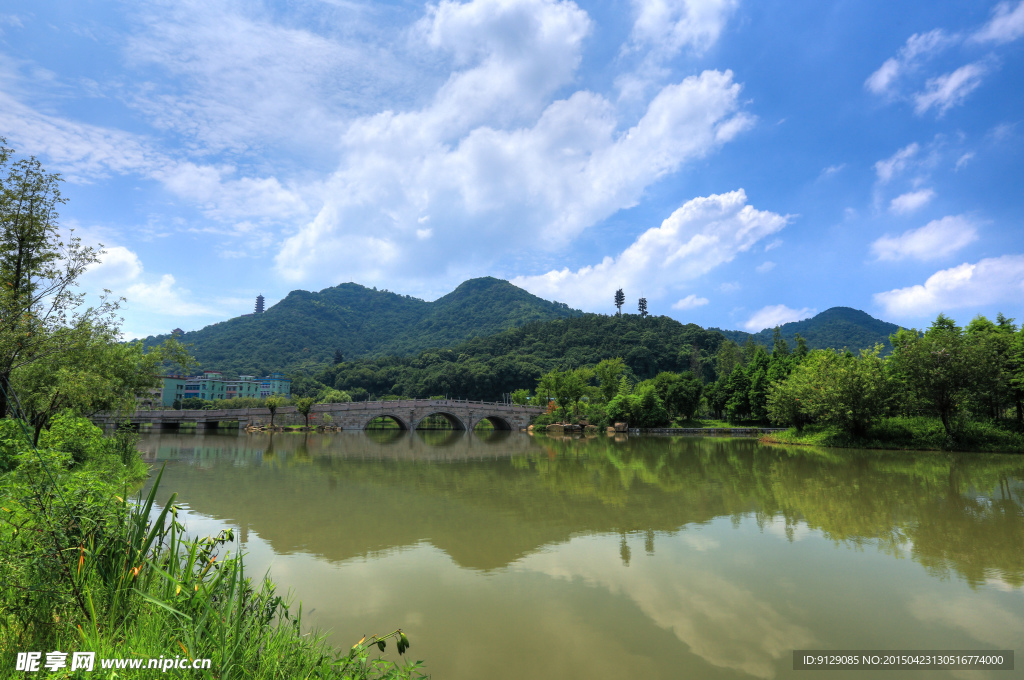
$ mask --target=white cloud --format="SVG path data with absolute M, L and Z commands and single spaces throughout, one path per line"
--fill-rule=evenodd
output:
M 875 294 L 874 299 L 889 315 L 919 317 L 951 309 L 1001 303 L 1018 304 L 1024 297 L 1024 255 L 1007 255 L 997 258 L 985 258 L 974 264 L 967 263 L 937 272 L 928 278 L 924 284 Z
M 685 297 L 672 304 L 672 309 L 679 310 L 684 310 L 691 309 L 709 304 L 709 300 L 703 297 L 699 297 L 694 294 L 690 294 Z
M 1024 35 L 1024 1 L 1018 2 L 1015 8 L 1011 9 L 1012 3 L 1004 1 L 997 4 L 994 9 L 992 19 L 983 27 L 971 36 L 970 40 L 974 42 L 985 42 L 1004 43 L 1013 41 Z
M 142 274 L 143 267 L 136 253 L 122 246 L 106 248 L 99 261 L 88 268 L 82 279 L 83 286 L 92 289 L 113 289 L 136 279 Z
M 644 115 L 629 130 L 621 130 L 613 104 L 596 94 L 582 90 L 546 106 L 532 124 L 500 129 L 483 122 L 498 115 L 526 119 L 536 90 L 564 85 L 570 80 L 587 24 L 573 4 L 528 0 L 532 10 L 523 19 L 548 28 L 515 33 L 526 42 L 517 49 L 486 47 L 479 63 L 452 76 L 426 108 L 404 113 L 387 112 L 356 120 L 344 136 L 345 162 L 326 185 L 324 206 L 317 216 L 285 241 L 275 263 L 283 277 L 295 281 L 327 274 L 335 281 L 338 261 L 345 261 L 346 275 L 371 281 L 385 271 L 435 275 L 455 263 L 463 264 L 470 253 L 482 263 L 496 251 L 528 245 L 559 249 L 592 224 L 640 201 L 644 188 L 688 161 L 703 156 L 749 127 L 753 119 L 738 111 L 740 89 L 729 72 L 708 71 L 663 88 L 650 102 Z M 410 247 L 411 237 L 424 214 L 435 224 L 430 250 Z M 449 16 L 439 11 L 437 21 Z
M 968 95 L 980 86 L 982 77 L 988 69 L 982 62 L 977 62 L 960 67 L 952 72 L 928 80 L 925 85 L 925 90 L 914 95 L 915 111 L 920 116 L 933 107 L 937 108 L 940 116 L 953 106 L 961 104 Z
M 842 164 L 832 165 L 827 167 L 822 170 L 820 174 L 821 177 L 828 177 L 836 174 L 841 171 L 846 167 L 846 163 L 840 163 Z
M 123 246 L 106 247 L 99 262 L 90 266 L 80 281 L 84 289 L 109 289 L 117 296 L 125 298 L 128 308 L 156 315 L 177 316 L 215 315 L 221 311 L 210 306 L 190 300 L 190 292 L 177 286 L 174 276 L 165 274 L 156 279 L 146 276 L 141 260 L 135 252 Z
M 878 260 L 889 261 L 897 261 L 907 258 L 922 260 L 939 259 L 950 255 L 977 240 L 978 236 L 975 224 L 965 216 L 948 216 L 932 221 L 920 228 L 908 231 L 896 237 L 885 235 L 872 243 L 871 250 Z
M 22 153 L 45 157 L 72 182 L 89 183 L 106 178 L 110 174 L 136 174 L 160 183 L 168 191 L 200 207 L 212 219 L 227 220 L 250 217 L 264 221 L 290 218 L 307 213 L 305 198 L 297 187 L 283 185 L 276 178 L 236 177 L 237 169 L 229 165 L 202 165 L 176 159 L 159 150 L 153 140 L 119 130 L 71 121 L 34 110 L 0 90 L 0 127 Z
M 750 332 L 757 332 L 767 328 L 773 328 L 787 323 L 801 320 L 813 316 L 817 310 L 813 308 L 792 309 L 782 304 L 767 306 L 754 313 L 743 326 Z
M 776 267 L 776 263 L 772 261 L 766 261 L 754 268 L 757 273 L 766 273 L 770 271 Z
M 335 36 L 316 33 L 316 29 L 298 28 L 273 15 L 258 3 L 238 3 L 231 0 L 156 0 L 135 5 L 133 33 L 125 38 L 123 51 L 129 64 L 147 76 L 146 86 L 119 94 L 150 119 L 158 129 L 180 133 L 207 152 L 225 150 L 243 152 L 251 145 L 268 146 L 297 144 L 311 148 L 333 147 L 348 119 L 383 91 L 411 86 L 409 73 L 390 51 L 376 44 L 371 27 L 360 21 L 358 9 L 343 12 L 320 24 L 320 32 L 344 32 Z
M 742 285 L 738 282 L 725 282 L 717 286 L 721 292 L 728 293 L 736 292 L 742 289 Z
M 187 316 L 210 315 L 217 314 L 216 310 L 206 305 L 188 300 L 189 291 L 177 287 L 174 276 L 170 274 L 163 274 L 157 283 L 138 282 L 128 286 L 122 291 L 129 305 L 136 304 L 148 312 L 172 316 Z
M 764 251 L 767 252 L 776 248 L 783 244 L 783 240 L 778 238 L 773 240 L 769 243 L 764 246 Z
M 892 93 L 900 77 L 915 69 L 922 60 L 944 49 L 958 40 L 957 36 L 951 36 L 940 29 L 936 29 L 922 34 L 913 34 L 906 42 L 895 57 L 887 59 L 878 70 L 871 74 L 865 82 L 865 86 L 868 90 L 877 95 L 886 95 Z
M 649 229 L 617 257 L 607 257 L 599 264 L 572 271 L 567 268 L 536 276 L 521 276 L 512 280 L 514 284 L 542 297 L 563 300 L 575 306 L 596 309 L 603 307 L 617 288 L 638 289 L 644 287 L 651 299 L 658 299 L 680 285 L 699 277 L 716 267 L 733 259 L 737 253 L 747 251 L 760 240 L 779 231 L 786 225 L 788 218 L 768 211 L 759 211 L 748 205 L 745 192 L 741 189 L 730 193 L 692 199 L 678 209 L 658 227 Z
M 893 199 L 890 204 L 890 211 L 896 214 L 908 214 L 916 211 L 928 204 L 935 196 L 935 192 L 930 188 L 926 188 L 920 190 L 903 194 Z
M 718 39 L 727 21 L 739 4 L 738 0 L 633 0 L 635 19 L 631 39 L 635 46 L 649 46 L 663 57 L 670 57 L 687 47 L 699 54 L 710 48 Z
M 906 168 L 910 160 L 916 156 L 921 147 L 916 143 L 912 143 L 907 146 L 897 151 L 894 155 L 887 159 L 876 162 L 874 167 L 879 181 L 884 184 L 889 182 Z
M 966 152 L 960 156 L 956 162 L 955 166 L 955 170 L 958 170 L 967 165 L 970 160 L 974 158 L 975 154 L 974 152 Z

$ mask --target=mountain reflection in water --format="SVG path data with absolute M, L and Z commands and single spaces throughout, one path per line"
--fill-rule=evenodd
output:
M 515 433 L 377 432 L 366 434 L 160 434 L 142 438 L 147 462 L 168 462 L 160 495 L 177 492 L 191 515 L 237 527 L 253 559 L 318 607 L 317 624 L 337 629 L 341 645 L 359 615 L 418 631 L 426 643 L 415 649 L 438 677 L 627 677 L 644 669 L 645 677 L 773 677 L 790 674 L 793 648 L 936 648 L 944 639 L 963 648 L 1010 644 L 1018 627 L 1024 633 L 1024 458 L 1008 456 L 888 453 L 765 446 L 753 440 L 654 437 L 559 439 Z M 563 654 L 545 652 L 524 661 L 478 627 L 506 630 L 517 623 L 514 647 L 537 652 L 547 630 L 566 646 Z M 448 638 L 476 616 L 487 616 L 462 634 L 474 640 L 474 651 Z M 954 615 L 950 601 L 988 613 L 976 621 Z M 667 633 L 677 641 L 656 652 L 643 641 Z M 572 646 L 590 634 L 603 648 Z M 393 583 L 388 592 L 366 595 L 382 582 Z M 900 645 L 877 635 L 904 635 Z

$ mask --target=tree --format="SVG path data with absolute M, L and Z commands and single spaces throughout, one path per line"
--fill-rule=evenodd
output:
M 266 398 L 265 403 L 265 407 L 270 411 L 271 419 L 270 426 L 273 428 L 276 412 L 283 402 L 282 398 L 272 395 Z
M 893 377 L 902 387 L 925 411 L 939 416 L 948 436 L 954 436 L 959 428 L 957 417 L 963 404 L 970 394 L 977 381 L 976 367 L 979 358 L 977 349 L 966 341 L 961 328 L 942 313 L 922 336 L 915 331 L 900 330 L 889 339 L 894 347 L 890 359 Z
M 332 388 L 324 388 L 316 395 L 316 403 L 324 404 L 333 403 L 347 403 L 353 401 L 352 397 L 348 392 L 339 390 Z
M 681 374 L 670 372 L 661 372 L 653 380 L 657 394 L 667 409 L 670 416 L 676 416 L 686 420 L 691 420 L 700 404 L 703 387 L 702 383 L 689 372 Z
M 336 349 L 334 354 L 333 361 L 334 365 L 340 364 L 344 362 L 344 356 L 340 349 Z
M 303 397 L 294 401 L 297 411 L 302 414 L 305 420 L 305 427 L 309 428 L 309 415 L 313 406 L 317 401 L 311 397 Z
M 616 291 L 614 298 L 614 303 L 618 311 L 618 314 L 621 315 L 621 308 L 625 301 L 625 296 L 623 290 L 621 288 Z
M 815 350 L 803 363 L 799 364 L 784 382 L 773 385 L 768 397 L 767 415 L 773 422 L 796 425 L 799 429 L 808 422 L 816 421 L 833 425 L 855 436 L 863 436 L 874 420 L 885 414 L 889 401 L 889 385 L 880 355 L 882 345 L 877 345 L 871 350 L 862 350 L 858 356 L 829 350 Z
M 146 353 L 141 342 L 121 343 L 115 326 L 104 324 L 80 324 L 74 328 L 57 330 L 57 334 L 63 336 L 55 340 L 63 349 L 59 352 L 47 353 L 13 371 L 11 381 L 19 398 L 19 403 L 34 431 L 34 442 L 38 442 L 41 432 L 60 411 L 69 410 L 78 415 L 88 416 L 101 412 L 128 413 L 135 410 L 138 396 L 142 391 L 159 387 L 161 383 L 158 373 L 159 366 L 166 361 L 173 361 L 183 348 L 174 338 Z
M 605 359 L 598 363 L 595 369 L 595 373 L 600 385 L 600 392 L 606 401 L 612 401 L 619 388 L 619 382 L 625 370 L 625 364 L 621 357 Z
M 529 401 L 530 395 L 529 390 L 521 388 L 510 393 L 510 399 L 513 404 L 522 405 L 526 405 Z
M 60 174 L 46 172 L 35 158 L 10 162 L 12 152 L 0 137 L 0 385 L 8 388 L 13 372 L 34 362 L 67 351 L 70 346 L 95 331 L 106 332 L 117 326 L 115 315 L 117 304 L 104 298 L 97 307 L 83 308 L 83 295 L 75 291 L 74 286 L 89 265 L 96 263 L 102 252 L 82 245 L 71 229 L 62 238 L 57 207 L 65 202 L 60 193 Z M 6 390 L 0 390 L 0 418 L 7 414 L 8 408 Z
M 647 301 L 645 297 L 640 297 L 638 304 L 638 310 L 641 318 L 645 318 L 648 314 L 647 307 Z
M 794 355 L 799 361 L 806 357 L 809 351 L 806 341 L 798 332 L 795 336 L 795 338 L 797 345 Z

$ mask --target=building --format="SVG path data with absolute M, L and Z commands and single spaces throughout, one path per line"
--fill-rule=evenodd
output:
M 262 314 L 264 311 L 264 296 L 261 294 L 257 296 L 255 306 L 255 314 Z
M 250 375 L 242 375 L 236 380 L 226 380 L 220 371 L 207 370 L 202 375 L 192 376 L 169 375 L 162 378 L 164 383 L 161 402 L 164 407 L 172 407 L 174 402 L 189 398 L 198 398 L 203 400 L 230 399 L 241 397 L 263 398 L 272 395 L 290 396 L 290 379 L 286 378 L 283 373 L 276 372 L 261 378 Z

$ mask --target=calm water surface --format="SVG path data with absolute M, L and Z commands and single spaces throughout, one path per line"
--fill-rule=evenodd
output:
M 234 526 L 255 576 L 271 568 L 274 578 L 303 601 L 309 623 L 332 631 L 332 642 L 345 649 L 365 634 L 405 628 L 414 644 L 410 651 L 437 679 L 608 678 L 779 678 L 846 677 L 850 672 L 792 671 L 792 649 L 1017 649 L 1014 672 L 909 672 L 910 677 L 1024 678 L 1024 458 L 1017 456 L 961 456 L 769 447 L 750 440 L 698 438 L 554 439 L 517 433 L 487 436 L 432 432 L 406 434 L 156 434 L 141 440 L 149 463 L 167 463 L 161 494 L 179 493 L 190 531 L 201 535 Z M 870 678 L 907 677 L 876 670 Z

